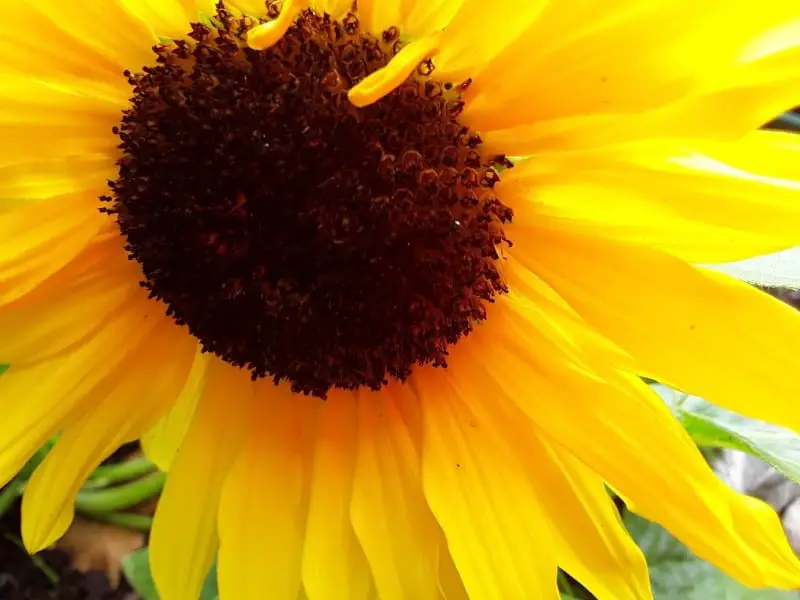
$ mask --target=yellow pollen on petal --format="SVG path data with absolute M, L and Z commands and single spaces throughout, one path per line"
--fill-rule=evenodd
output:
M 369 75 L 348 92 L 348 97 L 352 104 L 360 108 L 376 102 L 388 94 L 405 81 L 412 72 L 422 61 L 432 57 L 438 52 L 438 36 L 429 36 L 415 41 L 411 43 L 398 52 L 388 65 Z
M 279 16 L 275 20 L 256 26 L 247 33 L 247 43 L 252 49 L 259 50 L 264 50 L 269 48 L 276 44 L 284 35 L 294 22 L 297 16 L 304 10 L 308 8 L 308 0 L 286 0 L 281 9 Z

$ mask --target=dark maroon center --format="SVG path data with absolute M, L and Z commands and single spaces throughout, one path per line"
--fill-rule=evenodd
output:
M 485 303 L 506 290 L 498 269 L 498 246 L 506 242 L 502 226 L 512 214 L 491 192 L 499 178 L 493 166 L 505 159 L 482 155 L 480 138 L 458 122 L 463 86 L 444 85 L 428 77 L 433 65 L 423 62 L 417 73 L 379 102 L 359 110 L 349 103 L 346 90 L 387 63 L 401 47 L 395 30 L 386 31 L 380 40 L 362 32 L 353 14 L 340 22 L 305 11 L 276 46 L 262 53 L 247 48 L 244 35 L 254 21 L 236 18 L 220 6 L 212 24 L 194 24 L 188 39 L 155 47 L 156 63 L 139 74 L 126 73 L 133 88 L 132 105 L 115 131 L 121 140 L 118 176 L 102 210 L 116 216 L 131 258 L 140 262 L 149 294 L 165 303 L 176 322 L 186 325 L 206 350 L 259 376 L 289 381 L 295 391 L 324 397 L 330 388 L 380 388 L 390 377 L 405 379 L 416 364 L 445 365 L 447 350 L 485 317 Z

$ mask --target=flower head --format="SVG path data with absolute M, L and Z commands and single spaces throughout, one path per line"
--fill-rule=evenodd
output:
M 153 572 L 164 600 L 194 598 L 218 548 L 221 598 L 331 599 L 554 598 L 556 566 L 564 568 L 601 598 L 649 598 L 645 561 L 621 525 L 606 486 L 616 490 L 637 512 L 664 525 L 698 553 L 750 585 L 798 586 L 800 566 L 767 505 L 738 495 L 718 481 L 684 431 L 639 377 L 649 376 L 744 413 L 800 429 L 800 418 L 783 400 L 800 392 L 795 378 L 800 315 L 751 286 L 694 265 L 734 260 L 800 244 L 800 184 L 792 178 L 795 137 L 754 131 L 799 93 L 796 2 L 597 2 L 438 0 L 285 1 L 117 0 L 112 2 L 27 0 L 8 6 L 0 26 L 0 334 L 0 362 L 13 365 L 0 379 L 0 478 L 7 479 L 56 431 L 62 437 L 26 486 L 22 537 L 31 551 L 59 538 L 72 518 L 75 493 L 90 472 L 122 442 L 142 438 L 146 450 L 169 474 L 151 533 Z

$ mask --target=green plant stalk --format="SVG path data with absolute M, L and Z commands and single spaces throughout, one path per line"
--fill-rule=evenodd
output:
M 119 463 L 101 466 L 96 469 L 92 474 L 83 489 L 91 489 L 103 487 L 107 487 L 114 484 L 125 482 L 145 476 L 155 471 L 156 467 L 150 460 L 144 457 L 140 457 Z
M 110 488 L 81 490 L 77 495 L 75 507 L 79 511 L 83 512 L 104 513 L 124 510 L 151 498 L 161 492 L 166 479 L 166 473 L 156 472 L 127 484 Z
M 79 511 L 81 515 L 93 520 L 136 531 L 146 532 L 150 530 L 152 526 L 153 519 L 147 516 L 128 513 L 108 512 L 101 512 Z
M 58 435 L 52 437 L 41 447 L 34 454 L 27 462 L 19 472 L 17 476 L 21 481 L 26 481 L 31 477 L 33 473 L 44 460 L 55 445 L 59 439 Z
M 10 510 L 14 503 L 23 493 L 27 481 L 39 465 L 46 457 L 57 441 L 57 435 L 47 441 L 27 462 L 15 477 L 0 492 L 0 518 Z
M 24 486 L 24 482 L 16 478 L 7 484 L 0 493 L 0 518 L 7 513 L 22 493 Z
M 557 575 L 557 582 L 561 591 L 567 594 L 571 597 L 575 597 L 575 593 L 569 580 L 564 573 L 564 572 L 559 569 Z

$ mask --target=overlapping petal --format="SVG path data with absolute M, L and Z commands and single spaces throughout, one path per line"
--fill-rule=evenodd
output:
M 504 201 L 515 209 L 514 223 L 508 230 L 524 252 L 533 251 L 537 227 L 581 233 L 611 240 L 622 240 L 659 248 L 693 262 L 723 262 L 771 252 L 800 244 L 800 229 L 796 225 L 800 217 L 800 182 L 794 179 L 791 172 L 800 148 L 799 138 L 794 135 L 762 131 L 753 133 L 738 142 L 657 139 L 599 149 L 558 152 L 536 156 L 522 162 L 504 176 L 498 190 Z
M 787 0 L 768 0 L 755 10 L 748 0 L 725 1 L 715 0 L 698 5 L 682 0 L 666 0 L 644 3 L 628 0 L 610 5 L 592 0 L 570 3 L 550 2 L 537 20 L 477 73 L 469 95 L 465 118 L 478 129 L 492 130 L 568 116 L 591 114 L 628 114 L 651 110 L 691 95 L 730 87 L 731 75 L 749 61 L 764 60 L 765 54 L 790 51 L 793 44 L 783 30 L 785 24 L 798 18 L 798 7 Z M 715 44 L 708 44 L 708 23 L 713 23 Z M 772 35 L 778 36 L 781 42 L 769 41 Z
M 480 386 L 481 381 L 456 379 L 446 373 L 424 372 L 415 379 L 418 392 L 423 400 L 424 443 L 422 457 L 422 480 L 427 500 L 443 531 L 456 567 L 460 573 L 469 597 L 484 598 L 554 599 L 559 598 L 555 583 L 556 558 L 551 551 L 552 542 L 545 516 L 511 449 L 504 440 L 505 433 L 492 412 L 491 399 L 496 390 Z
M 776 514 L 769 507 L 728 489 L 713 473 L 690 438 L 665 405 L 639 378 L 616 369 L 612 360 L 592 365 L 574 360 L 558 346 L 539 333 L 524 307 L 498 306 L 491 322 L 475 334 L 474 346 L 481 349 L 482 363 L 471 362 L 473 371 L 483 370 L 499 394 L 515 404 L 547 438 L 576 456 L 629 501 L 637 512 L 664 525 L 700 556 L 711 561 L 741 581 L 756 587 L 792 587 L 800 576 L 800 563 L 788 544 Z M 577 331 L 573 342 L 590 347 L 594 342 Z M 518 336 L 502 327 L 506 317 L 517 324 Z M 530 347 L 539 350 L 531 355 Z
M 65 533 L 73 519 L 75 499 L 79 489 L 95 468 L 122 444 L 139 438 L 168 408 L 172 398 L 178 395 L 186 383 L 193 352 L 194 342 L 165 318 L 163 324 L 144 340 L 123 370 L 111 372 L 111 378 L 94 390 L 90 400 L 92 410 L 76 418 L 66 429 L 54 447 L 27 483 L 22 504 L 22 536 L 26 546 L 33 553 L 49 546 Z
M 179 452 L 173 461 L 165 487 L 158 504 L 150 540 L 151 569 L 161 598 L 165 600 L 183 600 L 199 596 L 201 587 L 211 565 L 218 545 L 217 516 L 223 484 L 242 445 L 249 438 L 252 425 L 253 397 L 253 385 L 248 374 L 215 360 L 210 366 L 203 393 Z
M 319 408 L 318 419 L 314 433 L 314 454 L 310 471 L 311 485 L 302 560 L 302 577 L 304 590 L 309 600 L 337 600 L 341 596 L 355 600 L 369 600 L 374 592 L 371 569 L 356 535 L 350 514 L 358 441 L 358 424 L 357 405 L 351 393 L 335 393 Z M 341 566 L 337 570 L 329 567 L 335 561 Z
M 78 5 L 49 0 L 22 0 L 6 5 L 4 17 L 0 25 L 0 63 L 5 71 L 16 71 L 34 77 L 64 82 L 87 81 L 119 81 L 122 86 L 126 84 L 121 74 L 126 69 L 137 69 L 151 62 L 151 47 L 158 39 L 144 22 L 132 15 L 119 1 L 107 2 L 82 2 Z
M 204 391 L 207 372 L 212 359 L 198 347 L 195 350 L 195 357 L 185 385 L 164 416 L 149 430 L 143 434 L 140 441 L 144 452 L 161 470 L 168 471 L 180 447 L 192 421 L 198 403 Z
M 0 401 L 5 415 L 0 426 L 0 481 L 7 481 L 20 470 L 30 456 L 52 436 L 86 412 L 91 410 L 94 404 L 106 394 L 119 374 L 127 357 L 138 349 L 143 340 L 159 322 L 146 305 L 134 299 L 109 316 L 104 327 L 98 330 L 96 334 L 66 355 L 29 366 L 13 367 L 0 378 Z
M 358 446 L 350 513 L 355 532 L 371 567 L 378 595 L 387 600 L 403 600 L 407 598 L 434 600 L 438 598 L 438 565 L 441 539 L 438 527 L 423 495 L 420 464 L 420 440 L 412 428 L 415 424 L 406 420 L 401 405 L 415 402 L 414 396 L 398 384 L 378 393 L 360 392 L 357 397 L 358 425 Z
M 518 259 L 544 279 L 580 313 L 586 324 L 600 332 L 634 357 L 638 372 L 746 415 L 800 430 L 800 416 L 794 410 L 787 410 L 787 400 L 800 395 L 800 384 L 794 376 L 800 341 L 800 315 L 790 307 L 754 288 L 725 275 L 692 266 L 670 255 L 640 246 L 582 235 L 573 231 L 540 231 L 539 241 L 547 244 L 548 253 L 518 255 Z
M 221 596 L 229 598 L 256 598 L 266 590 L 274 600 L 295 600 L 300 592 L 302 583 L 301 568 L 304 535 L 309 496 L 309 468 L 311 455 L 314 412 L 319 406 L 320 400 L 292 394 L 287 386 L 276 387 L 268 381 L 256 385 L 252 427 L 243 441 L 242 449 L 225 480 L 219 505 L 218 522 L 220 544 L 219 548 L 218 577 Z

